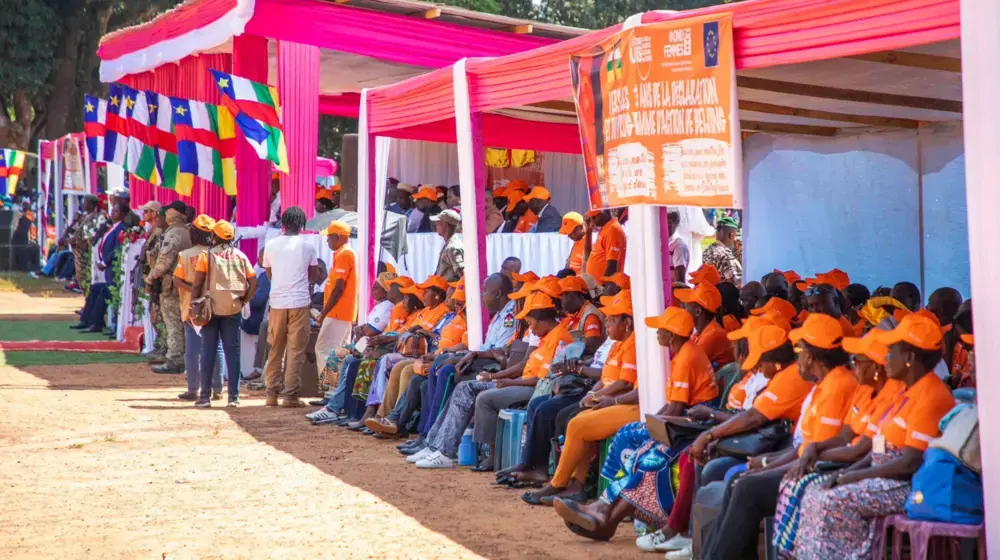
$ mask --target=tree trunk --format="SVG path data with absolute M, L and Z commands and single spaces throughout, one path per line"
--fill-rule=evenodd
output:
M 46 138 L 56 138 L 69 132 L 70 113 L 75 105 L 74 101 L 77 96 L 77 73 L 80 56 L 81 37 L 85 14 L 80 8 L 77 12 L 66 17 L 57 53 L 57 62 L 52 81 L 52 90 L 45 104 L 47 118 L 43 133 Z

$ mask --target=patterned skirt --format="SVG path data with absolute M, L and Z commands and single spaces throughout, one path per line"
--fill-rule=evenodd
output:
M 371 359 L 366 359 L 362 360 L 359 366 L 354 386 L 352 390 L 352 396 L 358 400 L 367 401 L 376 368 L 379 358 Z
M 634 506 L 636 518 L 653 527 L 660 528 L 666 524 L 673 506 L 679 484 L 678 458 L 687 446 L 677 449 L 669 448 L 650 437 L 643 422 L 634 422 L 624 426 L 615 436 L 600 475 L 609 481 L 607 488 L 601 497 L 602 502 L 612 503 L 619 498 Z
M 794 479 L 787 475 L 781 480 L 780 491 L 775 516 L 775 531 L 773 543 L 779 558 L 783 560 L 789 560 L 793 557 L 795 541 L 799 526 L 801 501 L 807 489 L 813 486 L 819 486 L 836 477 L 838 473 L 810 473 L 799 479 Z

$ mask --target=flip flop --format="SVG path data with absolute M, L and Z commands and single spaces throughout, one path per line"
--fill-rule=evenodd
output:
M 518 480 L 508 475 L 503 476 L 498 476 L 496 479 L 494 484 L 501 486 L 508 486 L 514 483 Z
M 603 535 L 588 531 L 583 528 L 568 521 L 564 521 L 565 524 L 570 531 L 578 535 L 592 540 L 610 542 L 610 537 L 606 535 Z
M 561 498 L 557 498 L 553 500 L 553 505 L 557 513 L 566 521 L 580 527 L 589 533 L 595 533 L 599 526 L 598 521 L 594 518 L 581 510 L 578 503 L 573 501 Z
M 539 498 L 537 498 L 533 492 L 526 492 L 520 497 L 526 503 L 533 506 L 541 506 L 542 503 Z

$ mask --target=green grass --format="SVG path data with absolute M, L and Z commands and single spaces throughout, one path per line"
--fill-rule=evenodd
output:
M 36 279 L 23 272 L 5 272 L 0 274 L 0 293 L 7 292 L 20 292 L 28 294 L 62 297 L 67 297 L 76 295 L 63 290 L 64 283 L 49 278 L 41 277 Z
M 68 328 L 74 323 L 69 321 L 0 321 L 0 341 L 6 341 L 10 342 L 35 340 L 46 341 L 104 341 L 111 340 L 98 333 L 84 333 Z
M 131 363 L 138 363 L 146 361 L 141 356 L 128 354 L 112 353 L 57 352 L 19 351 L 6 351 L 0 350 L 0 366 L 22 367 L 50 365 L 82 365 L 98 363 L 112 364 Z

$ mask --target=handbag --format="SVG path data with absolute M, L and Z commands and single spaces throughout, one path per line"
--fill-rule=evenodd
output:
M 931 441 L 929 447 L 942 449 L 950 453 L 976 474 L 982 471 L 979 432 L 979 424 L 977 406 L 969 403 L 957 404 L 940 422 L 941 436 Z
M 716 425 L 713 421 L 699 422 L 687 417 L 647 415 L 645 416 L 647 429 L 652 438 L 671 447 L 693 442 L 700 434 Z
M 572 397 L 583 394 L 590 390 L 595 384 L 594 380 L 582 375 L 574 374 L 568 374 L 557 377 L 554 384 L 553 394 L 565 397 Z
M 791 424 L 786 420 L 778 420 L 767 424 L 754 432 L 733 436 L 719 440 L 714 446 L 715 454 L 725 456 L 747 458 L 776 450 L 786 443 L 792 434 Z
M 211 321 L 213 316 L 212 309 L 212 301 L 209 292 L 209 288 L 211 285 L 211 277 L 212 263 L 209 263 L 208 271 L 202 285 L 203 288 L 201 297 L 191 301 L 190 308 L 189 317 L 193 325 L 200 327 L 204 327 Z M 210 251 L 206 251 L 208 260 L 214 258 Z

